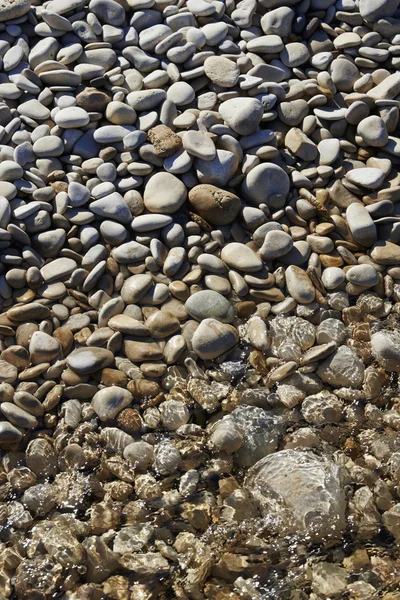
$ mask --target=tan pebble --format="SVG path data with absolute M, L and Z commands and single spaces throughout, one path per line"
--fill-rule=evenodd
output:
M 150 360 L 160 360 L 163 356 L 163 352 L 159 345 L 151 338 L 142 338 L 130 336 L 126 336 L 124 343 L 124 350 L 126 355 L 133 363 L 140 362 L 146 362 Z
M 133 433 L 141 430 L 143 426 L 143 422 L 140 414 L 138 410 L 131 408 L 124 408 L 118 415 L 116 419 L 122 430 L 128 433 Z
M 171 312 L 165 311 L 158 311 L 149 317 L 146 321 L 146 326 L 149 330 L 152 337 L 158 339 L 162 339 L 168 337 L 173 334 L 180 330 L 180 324 L 178 318 L 174 316 Z
M 127 388 L 133 395 L 134 399 L 138 400 L 142 400 L 149 397 L 153 398 L 161 391 L 159 385 L 155 382 L 144 379 L 136 379 L 138 380 L 133 380 L 128 383 Z
M 167 365 L 163 362 L 159 361 L 156 361 L 152 363 L 144 362 L 140 365 L 140 369 L 143 374 L 148 377 L 152 377 L 156 378 L 160 377 L 165 373 L 167 369 Z
M 333 267 L 340 267 L 345 263 L 340 255 L 334 255 L 335 253 L 330 254 L 332 255 L 320 254 L 319 256 L 320 262 L 321 260 L 321 264 L 324 268 Z
M 183 302 L 186 301 L 189 296 L 190 295 L 189 290 L 187 285 L 181 281 L 174 281 L 169 285 L 169 289 L 172 295 L 176 297 L 179 300 Z
M 63 354 L 65 357 L 70 353 L 74 340 L 73 333 L 68 329 L 63 327 L 59 327 L 53 332 L 53 336 L 58 339 L 61 345 Z
M 238 317 L 242 318 L 246 318 L 253 314 L 255 311 L 257 306 L 255 302 L 251 301 L 242 301 L 244 302 L 240 302 L 235 306 Z
M 155 155 L 165 158 L 171 156 L 180 150 L 182 146 L 182 141 L 181 137 L 177 135 L 168 127 L 164 125 L 158 125 L 148 131 L 147 136 L 149 140 L 154 146 Z
M 254 298 L 260 300 L 264 301 L 279 302 L 284 301 L 285 297 L 281 290 L 277 288 L 271 288 L 267 290 L 253 289 L 249 289 L 249 295 Z
M 116 385 L 120 387 L 125 387 L 127 383 L 128 379 L 127 375 L 121 371 L 114 369 L 109 368 L 105 368 L 101 371 L 100 382 L 102 385 L 109 386 Z
M 17 345 L 14 345 L 9 347 L 0 354 L 0 359 L 4 360 L 8 362 L 16 367 L 21 370 L 28 367 L 30 363 L 29 353 L 25 347 Z

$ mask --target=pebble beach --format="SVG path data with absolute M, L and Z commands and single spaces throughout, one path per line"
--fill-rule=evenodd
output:
M 0 0 L 0 600 L 400 600 L 400 0 Z

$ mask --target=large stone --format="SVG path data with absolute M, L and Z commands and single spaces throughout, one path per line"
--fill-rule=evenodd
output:
M 382 367 L 388 371 L 400 373 L 400 334 L 396 331 L 391 331 L 383 330 L 373 334 L 371 337 L 371 349 L 374 357 Z
M 194 334 L 192 340 L 193 351 L 202 359 L 207 360 L 216 358 L 233 348 L 236 344 L 239 338 L 238 332 L 233 326 L 225 324 L 211 318 L 207 318 L 202 321 Z
M 92 402 L 92 407 L 101 420 L 104 421 L 115 418 L 118 413 L 132 402 L 133 398 L 132 394 L 126 389 L 116 386 L 112 386 L 99 390 L 94 396 Z
M 209 184 L 201 184 L 192 188 L 189 193 L 189 199 L 193 212 L 197 214 L 211 224 L 216 225 L 226 225 L 232 223 L 239 213 L 241 205 L 240 199 L 234 194 L 230 192 Z
M 336 387 L 348 386 L 351 387 L 357 387 L 362 386 L 365 367 L 363 363 L 352 349 L 342 344 L 337 351 L 320 364 L 317 373 L 324 382 Z
M 0 8 L 0 22 L 18 18 L 26 14 L 29 10 L 31 6 L 31 0 L 2 0 Z
M 224 323 L 228 323 L 232 322 L 235 316 L 235 312 L 233 307 L 229 301 L 223 296 L 217 292 L 210 290 L 205 290 L 192 294 L 185 303 L 185 308 L 192 317 L 199 321 L 208 318 L 212 318 Z
M 314 541 L 339 536 L 346 525 L 345 513 L 346 509 L 346 502 L 341 472 L 338 466 L 330 460 L 319 457 L 313 453 L 296 450 L 284 450 L 267 456 L 254 465 L 248 472 L 244 484 L 258 504 L 263 515 L 268 518 L 269 526 L 282 533 L 299 534 L 304 538 Z
M 242 192 L 246 200 L 251 204 L 257 206 L 262 203 L 268 203 L 269 199 L 275 196 L 283 196 L 285 199 L 290 189 L 290 181 L 288 176 L 282 168 L 275 164 L 266 162 L 255 166 L 247 175 L 242 185 Z
M 83 347 L 77 349 L 68 356 L 67 361 L 68 366 L 79 374 L 90 374 L 110 365 L 114 360 L 114 356 L 112 352 L 103 348 L 97 347 Z

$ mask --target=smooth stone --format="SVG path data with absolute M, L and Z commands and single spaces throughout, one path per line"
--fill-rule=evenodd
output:
M 319 161 L 321 165 L 330 165 L 337 160 L 340 152 L 340 143 L 339 139 L 335 138 L 331 138 L 320 141 L 318 145 L 318 150 L 320 157 Z
M 186 199 L 187 195 L 186 187 L 182 181 L 172 174 L 163 172 L 159 172 L 152 176 L 148 181 L 146 185 L 143 198 L 146 209 L 153 213 L 171 214 L 175 212 L 182 206 Z
M 400 334 L 396 331 L 389 331 L 384 330 L 374 333 L 371 337 L 371 348 L 372 354 L 382 368 L 383 367 L 387 371 L 399 373 L 400 371 Z
M 199 321 L 208 318 L 215 319 L 223 323 L 231 323 L 236 315 L 233 307 L 227 299 L 219 293 L 211 290 L 204 290 L 192 294 L 185 303 L 185 308 L 191 317 Z
M 221 254 L 221 260 L 228 265 L 228 267 L 249 273 L 258 271 L 262 268 L 263 264 L 261 260 L 253 250 L 244 244 L 237 242 L 232 242 L 223 247 Z
M 18 371 L 17 367 L 8 362 L 4 360 L 0 359 L 0 383 L 13 383 L 17 379 L 18 375 Z
M 0 13 L 0 22 L 9 21 L 7 20 L 17 19 L 21 17 L 27 13 L 31 7 L 31 0 L 2 0 L 1 8 Z
M 376 115 L 371 115 L 362 120 L 358 125 L 357 130 L 357 134 L 361 136 L 364 142 L 370 146 L 377 147 L 384 147 L 388 142 L 388 133 L 386 125 L 382 118 Z
M 336 463 L 324 457 L 320 457 L 309 451 L 287 449 L 265 456 L 250 469 L 245 478 L 244 485 L 266 518 L 271 519 L 271 527 L 289 535 L 295 535 L 299 532 L 313 540 L 323 540 L 332 536 L 339 538 L 346 525 L 346 499 L 342 476 Z
M 26 117 L 29 117 L 35 120 L 43 120 L 47 119 L 50 115 L 50 110 L 36 99 L 32 99 L 25 102 L 19 105 L 17 109 L 18 113 Z
M 140 336 L 149 336 L 150 332 L 147 326 L 143 324 L 143 322 L 124 314 L 119 315 L 115 315 L 108 321 L 107 326 L 114 330 L 122 333 L 127 335 Z
M 29 351 L 32 364 L 39 364 L 45 362 L 50 362 L 56 358 L 60 354 L 61 346 L 59 341 L 55 338 L 42 331 L 35 331 L 32 335 L 29 345 Z
M 124 458 L 136 469 L 140 471 L 146 471 L 152 464 L 154 460 L 154 447 L 150 444 L 144 441 L 137 441 L 130 444 L 125 447 L 123 454 Z
M 293 42 L 285 45 L 284 49 L 280 53 L 280 58 L 284 65 L 290 68 L 297 67 L 305 63 L 309 58 L 310 54 L 306 44 L 301 43 L 297 42 Z
M 227 225 L 233 222 L 239 213 L 241 206 L 241 201 L 235 194 L 212 185 L 206 184 L 202 184 L 194 187 L 189 191 L 189 201 L 192 207 L 193 211 L 208 222 L 214 225 Z
M 356 185 L 362 186 L 374 190 L 379 188 L 383 182 L 385 178 L 385 174 L 380 169 L 372 167 L 366 167 L 364 168 L 358 168 L 350 170 L 346 174 L 346 179 L 352 183 Z
M 138 274 L 131 277 L 125 280 L 121 289 L 121 296 L 126 304 L 135 304 L 140 301 L 143 296 L 147 293 L 153 282 L 153 279 L 151 275 L 147 273 L 148 274 Z
M 195 162 L 197 177 L 201 184 L 208 184 L 225 186 L 232 178 L 236 171 L 238 164 L 238 160 L 234 153 L 227 150 L 219 149 L 216 152 L 216 156 L 211 160 L 204 160 L 197 158 Z
M 212 139 L 203 132 L 199 131 L 192 131 L 192 130 L 184 133 L 182 137 L 183 148 L 191 155 L 206 161 L 214 159 L 217 151 Z
M 275 164 L 266 162 L 255 166 L 247 175 L 242 185 L 241 190 L 246 200 L 251 204 L 257 206 L 263 203 L 268 203 L 268 200 L 274 196 L 283 196 L 285 199 L 290 189 L 290 181 L 288 176 L 282 168 Z
M 68 107 L 57 112 L 55 119 L 56 124 L 61 127 L 65 129 L 73 128 L 74 129 L 84 126 L 88 124 L 90 119 L 88 113 L 83 109 L 79 107 Z
M 131 224 L 131 229 L 136 232 L 142 233 L 158 229 L 165 227 L 169 225 L 173 222 L 173 218 L 167 215 L 157 214 L 148 214 L 135 217 Z
M 274 34 L 284 39 L 292 33 L 292 24 L 295 17 L 295 12 L 287 6 L 282 6 L 269 11 L 262 16 L 260 25 L 265 35 Z
M 149 248 L 137 242 L 132 241 L 120 245 L 112 250 L 111 255 L 116 261 L 123 264 L 127 264 L 134 263 L 140 261 L 148 256 L 150 252 Z
M 245 98 L 233 98 L 222 103 L 219 108 L 219 112 L 221 116 L 231 129 L 240 135 L 246 136 L 254 133 L 257 129 L 263 115 L 264 108 L 261 102 L 255 98 Z
M 84 347 L 74 350 L 67 358 L 67 365 L 77 373 L 85 375 L 93 373 L 110 365 L 114 362 L 114 356 L 112 352 L 103 348 L 97 347 Z
M 342 268 L 336 267 L 329 267 L 325 268 L 322 274 L 321 280 L 324 286 L 328 290 L 332 290 L 336 288 L 342 284 L 345 280 L 345 274 Z
M 157 361 L 163 358 L 163 352 L 158 343 L 149 337 L 142 337 L 126 336 L 124 342 L 124 350 L 127 357 L 130 360 L 134 363 L 139 362 Z
M 132 215 L 127 204 L 122 195 L 117 192 L 114 192 L 93 202 L 89 205 L 89 209 L 98 216 L 116 221 L 122 224 L 127 224 L 132 220 Z
M 101 421 L 106 421 L 115 418 L 120 411 L 132 403 L 133 397 L 129 391 L 116 385 L 99 390 L 92 399 L 91 405 L 93 409 L 99 417 Z
M 213 56 L 207 58 L 204 63 L 204 70 L 206 75 L 212 82 L 221 87 L 226 88 L 231 88 L 235 86 L 238 80 L 240 73 L 239 67 L 232 61 L 227 58 L 219 56 Z
M 315 300 L 315 289 L 310 278 L 306 272 L 298 266 L 290 265 L 285 272 L 286 283 L 289 294 L 298 302 L 302 304 L 309 304 Z
M 10 423 L 6 421 L 2 421 L 0 424 L 0 444 L 4 445 L 8 445 L 18 443 L 22 439 L 23 435 L 20 430 L 15 427 Z
M 43 305 L 39 303 L 32 302 L 30 303 L 14 307 L 8 310 L 6 314 L 8 318 L 14 321 L 19 322 L 40 321 L 44 319 L 51 319 L 51 313 L 48 307 Z
M 396 265 L 400 263 L 400 246 L 391 242 L 385 241 L 378 241 L 373 247 L 371 253 L 371 257 L 375 263 L 382 265 Z
M 0 406 L 1 411 L 6 418 L 14 425 L 25 429 L 29 429 L 34 428 L 38 425 L 38 421 L 35 416 L 32 415 L 23 409 L 12 403 L 8 402 L 3 402 Z
M 358 285 L 369 287 L 376 285 L 379 281 L 379 277 L 378 273 L 372 265 L 366 264 L 352 266 L 346 273 L 346 279 L 351 283 Z
M 222 323 L 212 318 L 208 318 L 201 321 L 192 338 L 192 343 L 193 351 L 202 359 L 207 360 L 211 360 L 220 356 L 234 347 L 238 341 L 239 337 L 237 330 L 233 326 Z
M 293 246 L 293 240 L 291 236 L 284 231 L 276 230 L 271 230 L 266 233 L 264 241 L 259 253 L 261 258 L 265 261 L 273 260 L 283 256 L 291 250 Z
M 357 203 L 353 203 L 346 209 L 346 219 L 352 235 L 356 242 L 366 247 L 371 247 L 376 242 L 377 234 L 376 226 L 370 215 L 363 204 Z
M 338 350 L 321 363 L 317 371 L 318 376 L 326 383 L 334 387 L 360 387 L 363 381 L 365 368 L 363 363 L 356 354 L 350 347 L 341 345 Z
M 392 17 L 398 8 L 399 4 L 398 0 L 360 0 L 359 5 L 359 10 L 361 15 L 363 19 L 369 22 L 373 23 L 376 21 L 385 17 Z
M 68 279 L 71 274 L 77 269 L 77 264 L 74 260 L 69 258 L 63 257 L 54 260 L 42 267 L 40 271 L 43 278 L 46 283 L 51 283 L 56 281 Z

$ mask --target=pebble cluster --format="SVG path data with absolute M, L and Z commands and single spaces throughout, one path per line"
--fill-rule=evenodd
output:
M 400 388 L 400 15 L 399 0 L 83 0 L 0 0 L 0 600 L 253 600 L 400 599 Z

